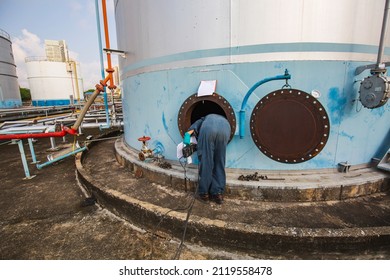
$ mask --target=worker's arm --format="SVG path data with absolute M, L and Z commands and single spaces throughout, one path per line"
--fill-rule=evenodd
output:
M 192 124 L 188 129 L 188 130 L 193 132 L 190 134 L 196 137 L 199 135 L 199 132 L 201 128 L 203 122 L 205 118 L 206 117 L 203 117 L 199 119 Z
M 195 136 L 196 138 L 198 137 L 201 126 L 205 118 L 204 116 L 196 121 L 190 126 L 188 131 L 184 134 L 184 138 L 183 143 L 187 145 L 191 144 L 190 143 L 190 140 L 191 136 Z

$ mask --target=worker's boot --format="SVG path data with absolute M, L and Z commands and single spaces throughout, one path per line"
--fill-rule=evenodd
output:
M 216 195 L 211 195 L 210 201 L 211 200 L 218 204 L 223 204 L 223 195 L 221 194 L 214 194 Z
M 207 194 L 197 194 L 196 197 L 196 199 L 200 200 L 202 202 L 209 202 L 209 195 Z

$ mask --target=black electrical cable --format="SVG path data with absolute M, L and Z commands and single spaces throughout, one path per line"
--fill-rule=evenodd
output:
M 160 226 L 164 219 L 170 212 L 175 211 L 183 211 L 188 210 L 184 228 L 183 234 L 178 248 L 175 254 L 174 259 L 178 259 L 180 256 L 184 242 L 189 220 L 198 190 L 198 184 L 195 191 L 195 195 L 192 198 L 188 206 L 183 207 L 179 207 L 172 209 L 168 210 L 167 212 L 163 214 L 159 222 L 154 228 L 152 231 L 152 237 L 150 259 L 154 258 L 153 257 L 154 251 L 154 237 L 156 236 L 156 232 L 159 226 Z M 187 167 L 186 169 L 187 164 L 186 159 L 183 163 L 184 156 L 179 159 L 179 162 L 184 170 L 184 176 L 185 184 L 190 180 L 187 175 Z
M 193 206 L 195 201 L 196 193 L 195 194 L 188 209 L 187 216 L 185 221 L 185 225 L 184 228 L 183 233 L 180 244 L 179 245 L 174 257 L 174 260 L 178 260 L 180 257 L 181 252 L 183 247 L 186 234 L 188 226 L 189 219 L 192 211 Z
M 181 241 L 175 254 L 174 259 L 176 260 L 180 258 L 180 255 L 183 247 L 186 234 L 188 226 L 189 219 L 191 214 L 194 203 L 197 195 L 198 195 L 199 179 L 199 172 L 197 172 L 198 176 L 198 178 L 195 192 L 193 197 L 188 208 L 188 210 L 184 226 L 184 228 L 182 236 Z M 179 161 L 184 169 L 185 178 L 187 178 L 186 171 L 186 160 L 184 166 L 179 159 Z
M 154 228 L 152 231 L 152 236 L 151 249 L 150 258 L 148 259 L 153 259 L 154 249 L 154 239 L 156 235 L 157 230 L 163 221 L 164 219 L 170 212 L 175 211 L 183 211 L 187 210 L 189 206 L 187 206 L 183 208 L 177 208 L 171 209 L 162 215 L 162 216 L 159 222 Z

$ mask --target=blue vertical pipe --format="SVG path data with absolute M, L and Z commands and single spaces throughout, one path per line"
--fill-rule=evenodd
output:
M 35 152 L 34 150 L 32 138 L 28 138 L 28 141 L 31 154 L 32 158 L 32 162 L 30 163 L 34 164 L 37 163 Z
M 24 151 L 23 142 L 22 140 L 19 140 L 17 141 L 21 157 L 24 170 L 25 174 L 27 179 L 31 178 L 27 162 L 26 156 Z
M 103 49 L 102 44 L 101 29 L 100 25 L 99 8 L 98 0 L 95 0 L 95 8 L 97 24 L 98 41 L 99 47 L 99 55 L 100 59 L 101 71 L 102 80 L 105 80 L 105 73 L 103 59 Z M 104 95 L 103 93 L 104 99 L 105 109 L 107 126 L 109 126 L 110 122 L 109 116 L 108 105 L 108 101 L 107 96 L 106 87 L 104 87 Z
M 239 131 L 240 139 L 243 139 L 245 134 L 245 122 L 246 118 L 245 113 L 245 108 L 248 100 L 250 96 L 254 91 L 256 89 L 261 85 L 270 81 L 276 80 L 280 80 L 285 79 L 287 83 L 287 79 L 291 79 L 291 75 L 289 74 L 287 68 L 284 75 L 280 75 L 272 77 L 266 78 L 256 83 L 249 89 L 242 102 L 241 109 L 239 113 Z

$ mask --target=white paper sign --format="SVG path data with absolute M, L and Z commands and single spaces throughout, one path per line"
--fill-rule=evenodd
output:
M 198 89 L 198 93 L 197 96 L 204 96 L 211 95 L 215 92 L 216 88 L 216 80 L 209 80 L 207 81 L 201 81 L 200 85 Z

